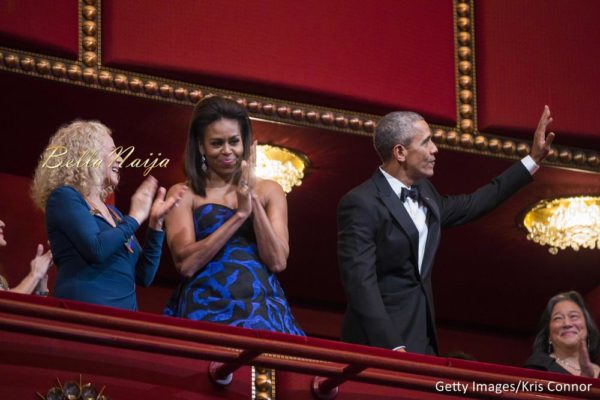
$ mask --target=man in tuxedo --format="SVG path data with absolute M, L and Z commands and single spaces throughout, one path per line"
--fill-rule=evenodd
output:
M 377 126 L 374 138 L 374 146 L 382 162 L 371 178 L 349 192 L 341 200 L 338 207 L 338 258 L 342 281 L 347 297 L 347 308 L 342 325 L 342 341 L 432 355 L 438 353 L 431 283 L 431 270 L 439 243 L 441 228 L 461 225 L 477 218 L 488 212 L 532 180 L 532 175 L 549 152 L 554 133 L 546 134 L 546 127 L 551 122 L 550 111 L 546 105 L 534 135 L 530 155 L 513 165 L 489 183 L 469 195 L 441 196 L 428 179 L 433 176 L 437 146 L 433 143 L 431 129 L 421 116 L 412 112 L 393 112 L 382 118 Z

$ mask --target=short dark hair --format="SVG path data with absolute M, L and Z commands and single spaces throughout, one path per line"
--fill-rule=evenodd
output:
M 597 358 L 600 354 L 600 336 L 597 328 L 589 312 L 581 295 L 576 291 L 569 291 L 553 296 L 548 302 L 543 312 L 538 325 L 538 330 L 533 345 L 533 353 L 550 353 L 549 338 L 549 327 L 551 319 L 552 310 L 557 303 L 564 301 L 572 301 L 580 307 L 583 313 L 587 329 L 588 345 L 588 350 L 591 362 L 596 362 Z
M 388 161 L 392 155 L 393 148 L 398 144 L 405 146 L 409 144 L 415 133 L 413 127 L 414 123 L 425 119 L 419 114 L 414 112 L 404 111 L 397 111 L 385 115 L 377 124 L 376 130 L 373 139 L 374 146 L 380 158 L 383 162 Z
M 252 131 L 250 119 L 244 107 L 233 100 L 227 98 L 216 96 L 211 96 L 205 98 L 197 103 L 193 111 L 186 146 L 184 168 L 188 183 L 196 194 L 202 196 L 206 196 L 206 181 L 207 177 L 206 173 L 202 168 L 202 156 L 199 150 L 199 144 L 202 143 L 207 126 L 216 121 L 223 119 L 229 119 L 238 121 L 242 137 L 242 141 L 244 150 L 243 155 L 244 160 L 248 158 L 249 150 L 252 143 Z

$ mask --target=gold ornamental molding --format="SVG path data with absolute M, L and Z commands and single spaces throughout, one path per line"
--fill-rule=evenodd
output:
M 100 65 L 101 59 L 101 0 L 79 0 L 79 10 L 78 14 L 79 18 L 79 51 L 78 58 L 79 62 L 89 68 L 94 68 Z
M 440 127 L 434 131 L 434 140 L 440 147 L 455 150 L 500 158 L 518 159 L 530 153 L 531 141 L 517 140 L 496 135 L 490 135 L 479 132 L 477 128 L 477 109 L 475 51 L 475 25 L 474 0 L 454 0 L 455 69 L 456 83 L 457 125 L 456 130 Z M 596 172 L 600 172 L 600 153 L 593 151 L 565 146 L 553 146 L 544 164 Z
M 251 367 L 252 375 L 251 379 L 252 383 L 252 394 L 251 396 L 252 400 L 276 400 L 276 371 L 272 369 L 260 367 Z
M 475 41 L 474 18 L 474 9 L 472 0 L 454 0 L 454 25 L 455 47 L 456 102 L 457 108 L 457 128 L 462 133 L 472 133 L 477 132 L 477 123 L 475 61 Z
M 277 122 L 323 128 L 337 131 L 370 136 L 374 131 L 376 123 L 380 116 L 264 97 L 210 87 L 112 68 L 98 67 L 90 67 L 81 62 L 43 55 L 0 46 L 0 70 L 26 74 L 62 82 L 85 86 L 96 89 L 186 105 L 193 105 L 205 96 L 218 95 L 230 98 L 245 106 L 251 115 L 256 118 Z
M 110 92 L 141 97 L 148 99 L 191 106 L 207 95 L 218 95 L 234 99 L 245 107 L 253 118 L 275 122 L 330 130 L 357 135 L 371 136 L 381 116 L 297 102 L 226 90 L 125 70 L 103 67 L 101 53 L 101 0 L 79 0 L 79 56 L 77 61 L 59 58 L 0 46 L 0 71 L 7 71 Z M 505 159 L 517 159 L 529 153 L 531 142 L 477 132 L 476 78 L 475 69 L 475 40 L 473 0 L 454 0 L 454 20 L 457 127 L 431 125 L 436 143 L 440 148 Z M 600 152 L 566 146 L 553 146 L 551 153 L 543 164 L 548 165 L 600 173 Z
M 510 159 L 517 160 L 529 154 L 532 142 L 528 141 L 481 133 L 476 135 L 469 133 L 462 133 L 458 130 L 431 125 L 433 132 L 433 138 L 437 145 L 441 148 L 487 156 L 504 159 Z M 566 146 L 552 146 L 549 154 L 543 164 L 551 166 L 581 170 L 600 173 L 600 153 L 584 149 Z
M 90 382 L 84 384 L 83 382 L 82 373 L 79 376 L 79 382 L 73 381 L 68 381 L 61 383 L 60 379 L 56 377 L 57 386 L 52 387 L 43 394 L 36 392 L 36 394 L 41 400 L 56 399 L 83 400 L 109 400 L 110 398 L 103 394 L 106 387 L 105 385 L 99 390 Z

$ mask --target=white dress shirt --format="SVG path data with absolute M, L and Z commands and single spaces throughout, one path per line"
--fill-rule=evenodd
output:
M 424 254 L 428 230 L 426 221 L 427 213 L 427 208 L 422 201 L 418 202 L 408 196 L 403 204 L 405 208 L 412 220 L 419 234 L 418 249 L 418 269 L 420 274 Z M 381 167 L 379 168 L 390 185 L 395 194 L 400 198 L 400 195 L 402 188 L 411 189 L 409 187 L 385 171 Z

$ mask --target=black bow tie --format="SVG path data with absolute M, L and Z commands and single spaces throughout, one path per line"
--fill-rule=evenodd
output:
M 404 187 L 401 190 L 400 196 L 400 200 L 404 203 L 409 196 L 412 199 L 416 202 L 418 202 L 420 198 L 420 194 L 418 188 L 418 187 L 408 189 Z

